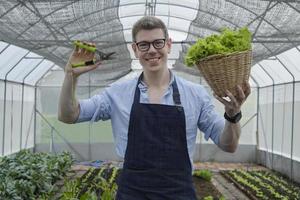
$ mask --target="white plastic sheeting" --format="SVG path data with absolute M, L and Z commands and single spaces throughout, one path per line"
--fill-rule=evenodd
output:
M 34 117 L 35 111 L 34 107 L 35 101 L 34 88 L 29 86 L 23 86 L 19 84 L 7 82 L 0 81 L 0 86 L 1 90 L 0 97 L 0 128 L 1 126 L 0 149 L 1 155 L 8 155 L 17 152 L 21 149 L 26 148 L 30 148 L 34 147 Z M 5 94 L 2 92 L 5 91 Z
M 5 80 L 11 82 L 22 83 L 34 86 L 40 78 L 41 79 L 50 68 L 54 67 L 54 63 L 51 62 L 36 54 L 22 48 L 2 42 L 0 42 L 2 49 L 0 56 L 0 80 Z
M 2 42 L 0 42 L 0 128 L 0 149 L 1 155 L 8 155 L 17 152 L 21 149 L 26 148 L 33 148 L 35 144 L 34 140 L 35 124 L 35 105 L 36 101 L 35 94 L 35 86 L 51 68 L 55 68 L 55 64 L 34 53 L 19 47 Z
M 66 125 L 57 121 L 57 108 L 60 91 L 64 76 L 63 67 L 72 49 L 72 40 L 79 39 L 96 42 L 99 48 L 105 51 L 117 51 L 119 58 L 111 63 L 105 63 L 102 68 L 80 77 L 77 93 L 79 98 L 87 98 L 99 92 L 106 86 L 119 79 L 132 78 L 140 73 L 141 66 L 131 50 L 131 29 L 134 22 L 144 15 L 155 15 L 164 21 L 168 27 L 170 36 L 174 42 L 169 56 L 168 67 L 174 69 L 177 74 L 191 81 L 205 85 L 210 93 L 211 92 L 196 69 L 188 69 L 183 64 L 184 56 L 188 47 L 200 37 L 219 32 L 222 27 L 238 28 L 247 25 L 253 34 L 253 50 L 254 60 L 250 81 L 252 92 L 243 108 L 241 145 L 257 145 L 257 149 L 300 162 L 300 149 L 298 144 L 300 140 L 300 112 L 300 55 L 299 40 L 300 4 L 296 1 L 250 1 L 212 0 L 206 1 L 186 0 L 180 1 L 170 0 L 144 1 L 140 0 L 100 1 L 82 1 L 42 1 L 1 1 L 0 6 L 0 83 L 0 155 L 7 155 L 18 151 L 23 148 L 29 148 L 44 144 L 53 152 L 57 144 L 74 151 L 72 147 L 84 142 L 90 148 L 94 142 L 113 143 L 110 123 L 105 123 Z M 214 100 L 217 110 L 223 115 L 223 105 Z M 198 133 L 197 143 L 212 143 L 204 141 Z M 89 148 L 89 153 L 83 156 L 86 160 L 92 154 Z

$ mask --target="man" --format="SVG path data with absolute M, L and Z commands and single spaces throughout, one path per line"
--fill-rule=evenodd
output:
M 71 69 L 71 63 L 90 60 L 94 57 L 94 54 L 81 49 L 76 48 L 70 58 L 66 68 L 66 73 L 60 97 L 59 112 L 59 120 L 68 123 L 72 123 L 91 120 L 95 121 L 111 119 L 117 154 L 124 158 L 123 170 L 118 184 L 119 188 L 117 195 L 117 200 L 142 200 L 146 199 L 163 200 L 195 200 L 196 196 L 192 183 L 192 159 L 197 131 L 197 127 L 204 133 L 206 139 L 211 138 L 223 151 L 234 152 L 237 147 L 241 129 L 238 122 L 241 116 L 240 112 L 241 106 L 250 93 L 250 87 L 247 82 L 244 91 L 237 85 L 238 94 L 236 98 L 228 91 L 229 102 L 217 96 L 215 97 L 225 105 L 226 121 L 215 112 L 210 97 L 202 86 L 187 81 L 177 76 L 167 68 L 167 61 L 171 48 L 172 43 L 165 25 L 160 19 L 147 15 L 136 22 L 132 30 L 133 43 L 132 47 L 135 54 L 143 68 L 143 72 L 138 78 L 120 83 L 113 84 L 100 94 L 96 95 L 89 99 L 78 102 L 75 96 L 75 89 L 77 77 L 81 74 L 95 69 L 100 63 L 80 68 Z

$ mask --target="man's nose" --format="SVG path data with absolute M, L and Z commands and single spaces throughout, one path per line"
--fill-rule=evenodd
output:
M 153 43 L 150 43 L 150 45 L 148 51 L 149 52 L 156 52 L 157 51 L 153 45 Z

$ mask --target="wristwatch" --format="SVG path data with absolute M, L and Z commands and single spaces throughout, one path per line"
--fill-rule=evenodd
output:
M 224 114 L 224 118 L 228 121 L 232 123 L 236 123 L 239 122 L 242 116 L 241 110 L 240 112 L 235 115 L 236 116 L 230 117 L 226 114 L 226 111 Z

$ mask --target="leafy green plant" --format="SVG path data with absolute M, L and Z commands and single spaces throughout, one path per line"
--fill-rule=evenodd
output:
M 204 196 L 203 200 L 214 200 L 213 196 L 210 195 L 205 197 Z M 222 196 L 218 199 L 221 200 L 225 200 L 225 198 L 226 197 Z
M 91 190 L 88 191 L 81 196 L 79 200 L 98 200 L 96 193 L 93 191 L 89 191 Z
M 233 30 L 226 28 L 222 30 L 220 35 L 214 34 L 204 38 L 200 39 L 193 45 L 189 49 L 185 57 L 185 64 L 188 66 L 194 66 L 200 60 L 208 56 L 213 55 L 219 54 L 224 55 L 236 52 L 239 52 L 251 49 L 251 33 L 246 26 L 237 30 Z
M 245 189 L 246 193 L 255 196 L 260 199 L 279 199 L 277 200 L 299 199 L 300 190 L 299 187 L 295 186 L 290 182 L 289 182 L 279 175 L 279 174 L 267 171 L 253 171 L 235 170 L 227 172 L 223 172 L 223 176 L 224 175 L 237 183 Z
M 10 157 L 4 157 L 0 159 L 0 199 L 24 199 L 28 200 L 39 199 L 45 199 L 49 198 L 54 195 L 57 189 L 54 183 L 62 178 L 68 171 L 73 163 L 73 159 L 70 153 L 65 152 L 61 154 L 57 155 L 52 155 L 48 153 L 32 153 L 28 150 L 22 150 L 14 156 Z
M 114 183 L 110 183 L 110 182 L 103 178 L 101 178 L 101 180 L 98 185 L 98 188 L 101 188 L 102 192 L 101 196 L 101 200 L 110 200 L 114 199 L 114 198 L 116 195 L 117 190 L 117 186 L 115 182 Z
M 205 196 L 203 200 L 213 200 L 213 197 L 211 196 L 206 196 L 206 198 Z
M 79 178 L 75 180 L 65 180 L 64 183 L 64 191 L 61 196 L 60 200 L 65 200 L 78 199 L 76 198 L 75 198 L 78 192 L 78 187 L 77 187 L 80 182 L 78 181 L 79 179 Z
M 116 177 L 118 173 L 118 169 L 115 167 L 106 166 L 108 167 L 95 168 L 91 168 L 81 177 L 79 177 L 74 180 L 65 180 L 65 187 L 63 192 L 60 198 L 60 200 L 90 200 L 96 199 L 107 200 L 111 200 L 115 197 L 117 190 L 117 184 L 115 183 Z
M 208 170 L 195 170 L 193 173 L 194 176 L 201 178 L 207 181 L 211 181 L 212 175 L 212 173 Z
M 218 199 L 221 200 L 226 200 L 224 196 L 222 196 Z

